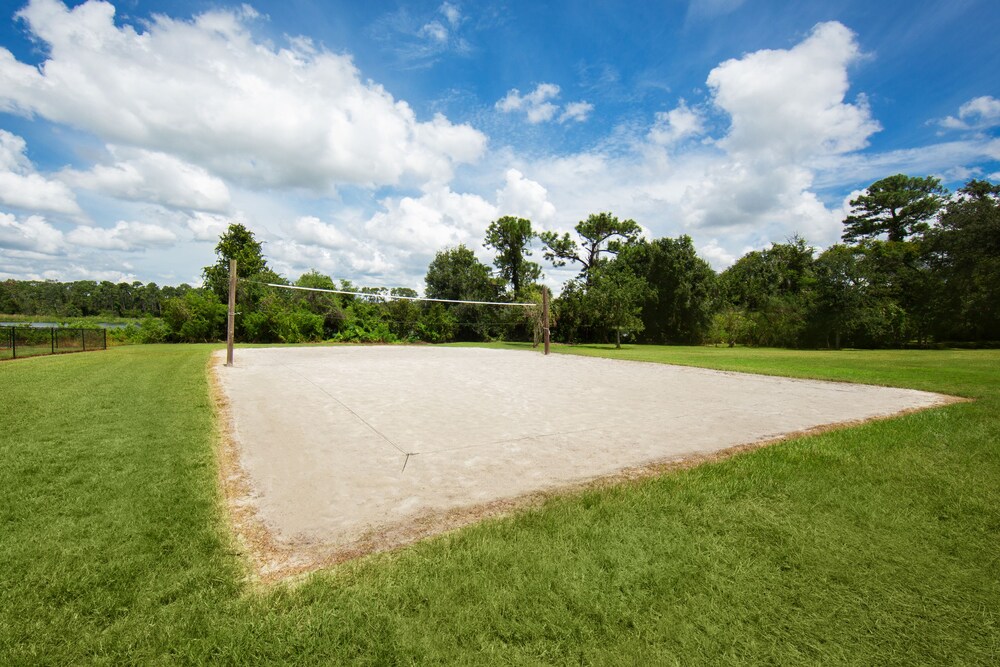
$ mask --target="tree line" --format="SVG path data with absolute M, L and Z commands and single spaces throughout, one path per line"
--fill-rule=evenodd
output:
M 954 193 L 947 192 L 936 178 L 897 174 L 873 183 L 853 201 L 844 223 L 842 242 L 819 252 L 799 236 L 744 255 L 720 274 L 698 256 L 690 236 L 645 240 L 637 223 L 606 212 L 590 215 L 569 233 L 537 232 L 527 218 L 501 216 L 485 229 L 484 246 L 494 253 L 493 267 L 481 263 L 472 249 L 463 246 L 441 249 L 430 263 L 424 280 L 427 298 L 540 304 L 542 265 L 533 260 L 537 251 L 550 266 L 579 268 L 552 303 L 553 340 L 565 342 L 629 342 L 807 347 L 889 347 L 957 343 L 988 345 L 1000 341 L 1000 185 L 974 179 Z M 239 262 L 237 339 L 251 342 L 364 341 L 537 340 L 541 332 L 540 309 L 390 300 L 385 296 L 417 296 L 411 288 L 363 288 L 310 270 L 291 283 L 269 268 L 260 243 L 246 227 L 235 223 L 219 238 L 215 263 L 203 269 L 203 286 L 159 287 L 154 283 L 4 281 L 0 285 L 0 312 L 11 315 L 145 317 L 144 323 L 120 334 L 140 342 L 218 340 L 224 337 L 230 258 Z M 351 295 L 273 288 L 266 283 L 359 293 Z

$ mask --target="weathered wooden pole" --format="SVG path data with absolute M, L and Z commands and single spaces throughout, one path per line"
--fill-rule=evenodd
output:
M 548 355 L 550 350 L 549 305 L 549 292 L 547 286 L 542 286 L 543 328 L 544 354 Z
M 236 295 L 237 269 L 237 263 L 236 259 L 230 259 L 230 276 L 228 306 L 227 341 L 227 357 L 226 366 L 233 366 L 234 352 L 235 307 Z

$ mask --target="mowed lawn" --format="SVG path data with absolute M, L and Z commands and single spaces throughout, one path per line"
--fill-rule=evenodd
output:
M 776 445 L 690 470 L 551 500 L 540 507 L 269 588 L 253 583 L 226 526 L 216 482 L 214 410 L 206 373 L 211 346 L 147 346 L 0 363 L 0 664 L 161 663 L 485 663 L 714 664 L 727 663 L 996 664 L 1000 659 L 1000 351 L 813 352 L 714 348 L 557 348 L 561 351 L 769 373 L 914 387 L 975 398 L 970 402 Z

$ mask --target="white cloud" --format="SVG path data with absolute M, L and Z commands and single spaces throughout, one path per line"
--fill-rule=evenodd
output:
M 170 246 L 177 240 L 176 234 L 170 230 L 160 226 L 148 223 L 120 221 L 112 228 L 82 226 L 75 228 L 67 234 L 66 239 L 77 246 L 106 250 L 134 251 L 153 246 Z
M 293 40 L 287 49 L 256 40 L 248 27 L 248 12 L 214 11 L 185 22 L 158 15 L 140 32 L 128 25 L 116 26 L 114 6 L 92 0 L 70 10 L 56 0 L 34 0 L 20 12 L 34 38 L 46 45 L 48 59 L 38 68 L 17 61 L 9 51 L 0 48 L 0 110 L 34 115 L 88 131 L 107 142 L 169 154 L 231 180 L 251 185 L 294 186 L 324 191 L 338 184 L 378 185 L 448 181 L 455 165 L 478 159 L 485 147 L 485 136 L 468 125 L 456 125 L 438 117 L 430 124 L 418 121 L 408 104 L 396 100 L 378 84 L 363 81 L 349 56 L 303 46 L 302 40 Z
M 880 129 L 863 96 L 853 104 L 844 101 L 849 85 L 847 68 L 861 56 L 852 32 L 839 22 L 819 23 L 804 41 L 789 50 L 761 50 L 723 63 L 711 71 L 707 80 L 715 104 L 731 116 L 730 130 L 720 144 L 732 154 L 780 164 L 798 161 L 829 154 L 855 151 L 867 146 L 869 136 Z
M 581 122 L 586 120 L 594 106 L 584 101 L 570 103 L 565 106 L 559 116 L 560 106 L 549 101 L 559 97 L 561 89 L 558 85 L 550 83 L 541 83 L 532 91 L 524 95 L 516 88 L 509 91 L 506 96 L 497 102 L 495 107 L 504 113 L 524 112 L 529 123 L 536 124 L 558 118 L 559 123 L 571 120 Z
M 474 48 L 467 36 L 469 32 L 483 29 L 484 23 L 474 21 L 471 30 L 463 30 L 463 24 L 467 24 L 458 6 L 445 1 L 435 10 L 429 11 L 425 8 L 416 9 L 409 5 L 404 5 L 377 18 L 367 29 L 368 37 L 382 43 L 382 50 L 395 55 L 398 61 L 396 66 L 406 69 L 419 69 L 432 66 L 446 54 L 468 55 Z
M 64 184 L 47 178 L 37 173 L 26 153 L 27 148 L 25 140 L 21 137 L 0 129 L 0 204 L 36 212 L 45 212 L 80 217 L 82 213 L 71 190 Z
M 753 248 L 748 246 L 738 253 L 729 251 L 720 244 L 717 238 L 712 238 L 706 243 L 700 245 L 699 254 L 718 270 L 723 269 L 731 265 L 743 254 L 752 250 Z
M 940 121 L 941 125 L 949 129 L 967 130 L 972 129 L 986 129 L 1000 125 L 1000 100 L 990 96 L 981 96 L 968 101 L 959 107 L 958 117 L 949 116 Z
M 487 225 L 497 217 L 497 208 L 476 194 L 457 194 L 444 186 L 425 193 L 419 197 L 388 198 L 382 202 L 384 209 L 371 217 L 364 225 L 366 237 L 376 242 L 399 249 L 406 255 L 415 254 L 429 261 L 435 252 L 447 247 L 463 244 L 474 246 L 478 244 Z
M 349 248 L 355 243 L 349 236 L 332 224 L 323 223 L 320 219 L 313 216 L 305 216 L 296 220 L 293 226 L 293 234 L 295 239 L 303 243 L 311 243 L 325 248 L 338 249 Z
M 112 166 L 97 165 L 85 172 L 69 169 L 60 172 L 59 177 L 65 182 L 75 187 L 92 190 L 121 199 L 157 203 L 174 208 L 186 208 L 218 212 L 224 211 L 229 207 L 230 199 L 228 188 L 222 180 L 209 174 L 205 169 L 185 162 L 169 154 L 138 149 L 109 146 L 108 151 L 117 160 Z
M 230 224 L 236 223 L 245 224 L 246 220 L 241 214 L 234 217 L 198 211 L 187 217 L 184 223 L 196 241 L 209 242 L 216 242 L 227 229 Z
M 847 183 L 871 182 L 892 173 L 939 174 L 979 161 L 1000 161 L 1000 139 L 988 139 L 941 142 L 916 148 L 909 148 L 872 154 L 862 153 L 843 155 L 832 155 L 810 163 L 816 171 L 815 186 L 820 187 L 829 187 Z
M 561 124 L 570 120 L 578 122 L 585 122 L 595 107 L 586 101 L 579 101 L 566 104 L 558 119 Z
M 686 103 L 682 100 L 676 108 L 668 112 L 659 112 L 655 114 L 655 121 L 647 136 L 651 142 L 661 145 L 671 145 L 690 137 L 698 136 L 704 132 L 704 120 L 702 114 L 696 110 L 688 107 Z
M 47 255 L 58 255 L 63 253 L 65 249 L 63 233 L 47 222 L 43 216 L 32 215 L 23 220 L 17 219 L 14 215 L 0 212 L 0 248 L 25 251 Z
M 447 41 L 449 34 L 447 29 L 440 22 L 435 20 L 428 23 L 423 26 L 420 32 L 421 35 L 428 37 L 437 42 L 443 43 Z
M 472 248 L 485 261 L 489 260 L 481 246 L 483 233 L 490 221 L 499 217 L 497 207 L 477 195 L 455 193 L 445 186 L 429 189 L 419 197 L 386 198 L 379 203 L 382 209 L 369 216 L 343 215 L 334 223 L 312 216 L 301 216 L 283 228 L 274 241 L 268 243 L 268 252 L 276 268 L 294 276 L 312 268 L 325 272 L 337 279 L 350 278 L 368 285 L 396 286 L 403 285 L 419 288 L 428 265 L 438 251 L 461 244 Z
M 548 201 L 548 192 L 541 184 L 525 177 L 521 172 L 512 168 L 505 171 L 505 186 L 496 192 L 497 200 L 497 210 L 500 216 L 507 215 L 526 218 L 532 221 L 538 227 L 545 229 L 547 224 L 553 220 L 556 210 L 553 204 Z
M 878 126 L 864 101 L 847 102 L 848 68 L 860 54 L 851 32 L 839 24 L 821 24 L 800 44 L 790 49 L 759 51 L 721 64 L 709 74 L 711 102 L 729 115 L 730 125 L 719 139 L 708 135 L 704 110 L 681 101 L 673 110 L 657 115 L 651 127 L 624 131 L 625 140 L 579 154 L 513 162 L 518 170 L 547 190 L 547 199 L 555 208 L 553 220 L 566 227 L 596 211 L 609 210 L 621 218 L 631 218 L 648 228 L 653 236 L 690 235 L 718 269 L 751 248 L 761 248 L 799 232 L 811 243 L 822 246 L 838 241 L 842 228 L 843 212 L 839 204 L 828 207 L 814 192 L 818 166 L 853 162 Z M 702 141 L 684 143 L 684 139 L 703 137 Z
M 461 13 L 458 7 L 448 2 L 445 2 L 440 6 L 439 11 L 444 15 L 450 26 L 457 27 L 461 21 Z

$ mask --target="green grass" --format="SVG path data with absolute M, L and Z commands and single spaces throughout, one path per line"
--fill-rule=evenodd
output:
M 131 346 L 103 352 L 0 362 L 0 664 L 159 663 L 493 663 L 710 664 L 729 663 L 996 664 L 1000 652 L 1000 352 L 803 352 L 714 348 L 558 348 L 562 351 L 741 370 L 918 387 L 973 397 L 974 401 L 786 443 L 685 472 L 552 500 L 540 507 L 264 590 L 246 582 L 243 562 L 227 534 L 215 482 L 213 415 L 205 371 L 211 346 Z

